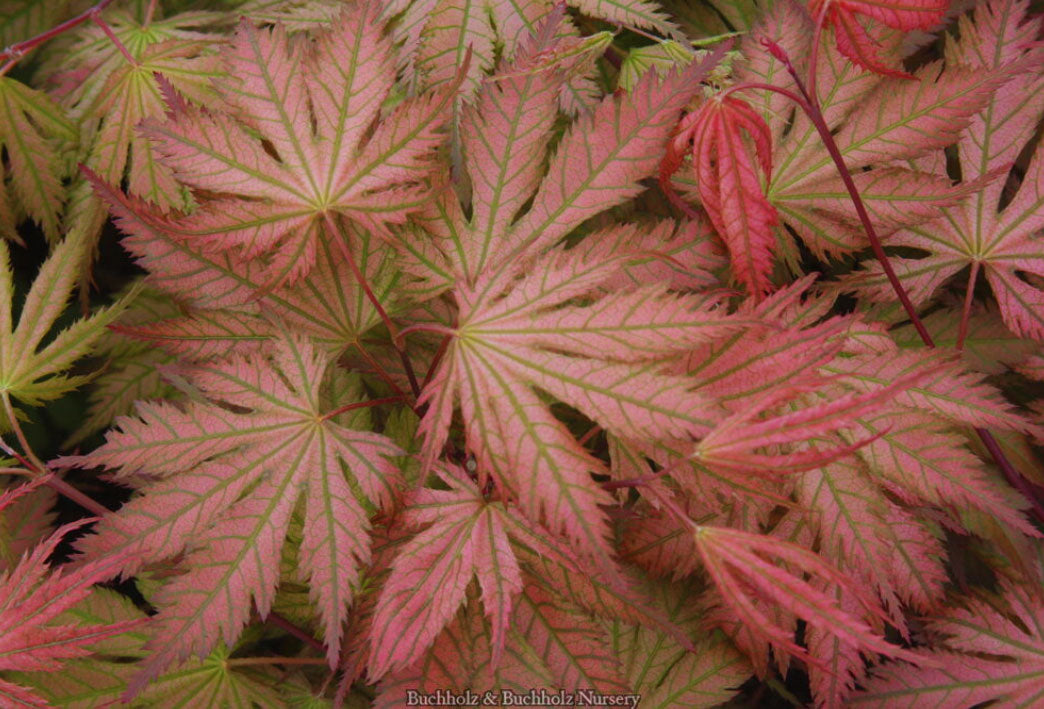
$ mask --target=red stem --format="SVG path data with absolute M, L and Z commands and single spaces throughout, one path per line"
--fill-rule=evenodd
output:
M 44 484 L 52 489 L 57 493 L 71 500 L 98 517 L 103 517 L 110 512 L 107 508 L 80 491 L 64 480 L 52 474 L 32 450 L 17 418 L 17 414 L 7 392 L 3 392 L 2 397 L 3 406 L 8 420 L 17 440 L 23 451 L 22 455 L 0 440 L 0 448 L 16 459 L 34 475 L 44 478 Z
M 91 20 L 97 25 L 120 52 L 129 63 L 136 66 L 140 63 L 134 57 L 123 43 L 115 34 L 109 25 L 100 16 L 99 12 L 96 11 L 91 14 Z
M 916 311 L 905 289 L 897 277 L 867 212 L 864 203 L 816 100 L 810 94 L 783 48 L 771 39 L 763 39 L 762 43 L 773 56 L 782 62 L 794 80 L 802 96 L 797 102 L 816 128 L 841 177 L 869 241 L 873 252 L 919 336 L 928 348 L 935 348 L 935 344 Z M 986 428 L 975 427 L 976 432 L 1000 469 L 1009 484 L 1027 497 L 1034 515 L 1039 521 L 1044 522 L 1044 507 L 1028 481 L 1018 472 L 1006 457 L 996 440 Z M 784 95 L 794 95 L 784 89 L 763 84 L 752 84 L 750 88 L 774 90 Z M 747 85 L 738 85 L 730 90 L 736 90 Z
M 601 487 L 606 490 L 612 490 L 621 488 L 634 487 L 647 484 L 663 477 L 681 467 L 685 463 L 690 461 L 685 456 L 681 456 L 659 470 L 650 474 L 634 478 L 618 480 L 612 480 L 602 483 Z
M 157 7 L 158 0 L 150 0 L 149 4 L 147 7 L 143 23 L 142 25 L 146 27 L 150 25 L 154 17 L 155 11 Z
M 266 617 L 265 621 L 281 629 L 299 639 L 307 645 L 315 649 L 320 652 L 325 653 L 326 649 L 324 644 L 288 619 L 274 611 L 270 611 Z
M 394 391 L 396 396 L 404 400 L 406 399 L 406 393 L 402 390 L 391 376 L 381 365 L 362 345 L 358 340 L 355 344 L 356 348 L 362 356 L 373 369 L 378 376 Z
M 958 351 L 962 351 L 968 330 L 975 285 L 980 267 L 980 261 L 974 260 L 970 270 L 966 292 L 961 314 L 956 344 L 955 346 Z
M 29 39 L 11 45 L 0 52 L 0 60 L 8 60 L 0 70 L 0 77 L 5 74 L 27 53 L 37 46 L 92 19 L 114 1 L 112 0 L 101 0 L 93 6 L 79 15 L 59 24 L 52 28 Z
M 424 383 L 425 388 L 429 384 L 448 347 L 451 340 L 452 334 L 448 334 L 442 339 L 425 376 Z
M 403 401 L 401 396 L 393 396 L 352 403 L 338 408 L 323 415 L 324 420 L 328 419 L 345 412 L 357 409 L 371 407 L 388 403 L 394 403 Z
M 357 282 L 363 290 L 367 298 L 374 307 L 390 334 L 393 346 L 399 354 L 413 394 L 415 398 L 420 397 L 420 388 L 410 360 L 407 354 L 405 343 L 400 344 L 398 331 L 380 302 L 370 287 L 368 281 L 355 260 L 348 243 L 342 238 L 336 238 L 339 232 L 329 212 L 324 212 L 324 219 L 331 236 L 340 247 Z
M 934 347 L 934 343 L 918 315 L 914 306 L 894 270 L 886 254 L 866 209 L 864 203 L 816 100 L 812 98 L 785 51 L 778 44 L 771 40 L 763 40 L 763 43 L 774 56 L 783 63 L 795 82 L 803 98 L 798 104 L 812 122 L 837 169 L 848 192 L 875 255 L 912 323 L 923 341 L 930 347 Z M 757 88 L 767 89 L 767 85 L 757 85 Z M 780 89 L 780 93 L 793 94 Z

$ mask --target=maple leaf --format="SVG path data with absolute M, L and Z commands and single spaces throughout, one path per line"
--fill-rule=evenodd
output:
M 626 257 L 594 263 L 577 262 L 568 252 L 553 251 L 533 264 L 532 275 L 520 279 L 501 295 L 481 281 L 474 290 L 457 288 L 462 307 L 455 336 L 424 398 L 432 405 L 422 424 L 426 459 L 432 461 L 442 447 L 454 398 L 459 399 L 464 411 L 468 441 L 483 467 L 518 498 L 522 507 L 532 519 L 545 519 L 554 531 L 563 531 L 590 554 L 608 555 L 604 517 L 598 506 L 610 500 L 588 477 L 588 471 L 601 472 L 602 464 L 585 452 L 565 426 L 553 417 L 531 388 L 539 388 L 586 414 L 606 429 L 625 437 L 682 438 L 708 432 L 717 413 L 714 405 L 691 392 L 692 381 L 657 373 L 655 360 L 731 327 L 720 314 L 706 308 L 704 300 L 671 295 L 656 287 L 604 298 L 587 306 L 562 307 L 571 299 L 589 292 L 626 262 Z
M 401 547 L 392 565 L 391 574 L 384 583 L 373 621 L 377 630 L 368 672 L 374 677 L 381 677 L 388 669 L 405 667 L 417 660 L 464 602 L 466 589 L 473 575 L 477 577 L 482 591 L 482 602 L 492 626 L 491 656 L 494 666 L 502 655 L 514 597 L 522 590 L 522 579 L 517 560 L 511 551 L 504 520 L 497 505 L 486 505 L 477 486 L 459 469 L 444 468 L 439 475 L 451 489 L 445 491 L 424 488 L 407 497 L 404 522 L 408 527 L 431 523 L 429 527 Z
M 916 0 L 912 2 L 852 0 L 810 0 L 808 10 L 813 18 L 824 17 L 824 25 L 832 26 L 838 50 L 857 65 L 870 71 L 902 78 L 911 78 L 905 72 L 888 66 L 878 54 L 879 44 L 856 17 L 861 15 L 898 30 L 929 29 L 941 23 L 949 5 L 949 0 Z
M 778 221 L 776 211 L 767 200 L 756 165 L 760 165 L 762 177 L 766 179 L 772 174 L 771 137 L 767 123 L 745 102 L 731 96 L 718 96 L 707 101 L 695 112 L 687 116 L 682 122 L 661 167 L 660 180 L 673 200 L 677 200 L 668 183 L 671 175 L 680 167 L 682 154 L 691 137 L 694 169 L 702 204 L 715 228 L 722 236 L 730 252 L 734 275 L 750 292 L 759 295 L 771 289 L 768 281 L 774 237 L 773 228 Z M 752 147 L 743 138 L 743 132 L 749 136 Z
M 59 153 L 63 143 L 68 145 L 77 139 L 75 127 L 58 107 L 46 94 L 32 89 L 11 77 L 0 76 L 0 149 L 6 152 L 6 165 L 0 163 L 0 237 L 15 241 L 21 241 L 15 229 L 23 213 L 39 225 L 49 240 L 56 241 L 60 233 L 59 219 L 64 199 L 64 191 L 61 183 L 66 171 Z
M 469 94 L 479 90 L 483 74 L 493 68 L 497 54 L 512 60 L 527 37 L 538 33 L 542 24 L 557 13 L 564 15 L 556 31 L 565 38 L 578 34 L 564 14 L 566 3 L 538 0 L 526 3 L 505 3 L 488 0 L 480 2 L 463 2 L 459 0 L 397 0 L 387 3 L 385 18 L 400 17 L 393 32 L 403 47 L 403 62 L 408 73 L 427 87 L 455 77 L 466 52 L 470 50 L 474 57 L 467 73 Z M 601 19 L 613 24 L 655 31 L 684 40 L 684 36 L 657 3 L 647 0 L 624 2 L 617 0 L 575 0 L 568 3 L 585 15 Z M 593 102 L 584 95 L 591 93 L 582 77 L 559 87 L 560 100 L 564 108 L 574 114 L 580 106 L 589 108 Z
M 231 252 L 202 251 L 178 236 L 177 220 L 158 213 L 141 200 L 127 196 L 87 171 L 87 176 L 98 193 L 109 205 L 119 227 L 129 235 L 121 242 L 149 272 L 147 283 L 174 298 L 184 308 L 181 314 L 145 323 L 117 325 L 117 331 L 135 338 L 155 342 L 176 355 L 200 358 L 231 351 L 247 354 L 274 333 L 270 321 L 257 316 L 263 312 L 282 319 L 287 326 L 310 335 L 322 347 L 338 354 L 351 345 L 364 353 L 361 338 L 365 332 L 382 321 L 379 314 L 354 275 L 346 256 L 350 252 L 374 295 L 388 314 L 397 315 L 401 302 L 395 296 L 402 281 L 393 250 L 382 248 L 383 242 L 366 231 L 347 224 L 336 235 L 320 234 L 316 245 L 317 265 L 298 282 L 273 288 L 266 280 L 265 266 L 253 261 L 243 261 Z
M 435 151 L 444 138 L 439 131 L 456 87 L 452 85 L 402 102 L 380 121 L 377 117 L 396 79 L 391 41 L 382 36 L 376 1 L 350 12 L 317 37 L 315 49 L 306 48 L 301 37 L 289 38 L 284 28 L 257 30 L 244 20 L 225 58 L 229 74 L 220 89 L 233 114 L 212 113 L 188 107 L 175 112 L 170 122 L 148 122 L 144 130 L 164 156 L 162 161 L 185 185 L 217 194 L 192 214 L 175 222 L 175 235 L 192 241 L 193 247 L 237 251 L 241 258 L 271 256 L 266 277 L 269 286 L 297 282 L 315 266 L 322 233 L 333 226 L 332 214 L 343 215 L 374 229 L 401 222 L 424 201 Z
M 709 298 L 671 294 L 658 285 L 598 298 L 598 290 L 606 281 L 623 276 L 630 261 L 642 256 L 621 244 L 621 254 L 549 249 L 584 220 L 638 193 L 637 181 L 655 169 L 677 112 L 695 89 L 703 64 L 661 83 L 650 75 L 628 95 L 608 98 L 564 136 L 541 183 L 539 170 L 553 113 L 554 94 L 563 79 L 546 68 L 532 73 L 518 70 L 558 42 L 546 32 L 529 43 L 505 73 L 486 82 L 464 124 L 479 121 L 484 129 L 464 132 L 465 166 L 472 175 L 472 214 L 468 219 L 454 198 L 442 197 L 426 243 L 412 239 L 399 245 L 453 291 L 459 311 L 447 351 L 422 396 L 429 408 L 422 423 L 427 466 L 439 456 L 457 400 L 463 408 L 468 446 L 477 456 L 479 465 L 515 496 L 530 519 L 543 520 L 607 564 L 610 552 L 604 515 L 599 506 L 610 499 L 589 477 L 603 465 L 585 451 L 533 390 L 538 388 L 581 412 L 607 429 L 625 436 L 684 437 L 707 431 L 714 408 L 689 392 L 690 381 L 657 373 L 656 361 L 731 328 Z M 529 209 L 519 216 L 514 215 L 535 190 Z M 587 304 L 569 304 L 584 295 Z
M 11 396 L 31 406 L 54 399 L 88 380 L 90 375 L 68 375 L 61 373 L 87 353 L 133 297 L 133 291 L 115 305 L 98 311 L 89 317 L 79 320 L 42 346 L 45 339 L 64 310 L 76 281 L 78 272 L 87 254 L 87 244 L 83 230 L 70 233 L 54 249 L 41 268 L 22 305 L 17 325 L 13 321 L 13 285 L 7 243 L 0 244 L 0 396 L 9 406 Z
M 1003 196 L 1004 181 L 997 181 L 950 207 L 935 221 L 898 231 L 887 243 L 897 246 L 909 246 L 928 252 L 924 258 L 893 257 L 894 268 L 915 303 L 924 303 L 945 283 L 967 265 L 971 267 L 966 290 L 971 291 L 981 273 L 992 289 L 1003 321 L 1015 335 L 1044 341 L 1044 295 L 1032 279 L 1044 273 L 1039 233 L 1044 224 L 1041 217 L 1044 198 L 1040 185 L 1044 179 L 1044 149 L 1038 145 L 1022 178 L 1020 189 L 1010 201 Z M 1040 49 L 1033 47 L 1041 21 L 1026 18 L 1026 4 L 1015 0 L 997 0 L 978 6 L 972 20 L 961 21 L 961 39 L 947 42 L 946 60 L 985 75 L 1007 65 L 1022 67 L 1021 71 L 1008 75 L 1006 82 L 961 132 L 958 152 L 962 176 L 971 181 L 1002 168 L 1005 172 L 1024 146 L 1033 140 L 1035 129 L 1044 108 L 1044 72 L 1040 68 Z M 883 298 L 883 279 L 879 268 L 871 267 L 850 282 L 875 301 Z
M 968 706 L 997 701 L 999 706 L 1031 707 L 1038 702 L 1042 692 L 1041 674 L 1044 669 L 1044 637 L 1041 632 L 1044 607 L 1036 591 L 1001 580 L 999 596 L 980 594 L 979 598 L 969 599 L 929 621 L 927 630 L 944 638 L 941 646 L 928 654 L 939 666 L 918 668 L 903 664 L 892 664 L 876 668 L 872 677 L 864 682 L 864 689 L 850 700 L 853 706 L 904 707 L 937 707 Z
M 118 634 L 91 643 L 92 656 L 64 661 L 60 675 L 31 672 L 11 673 L 12 679 L 31 688 L 53 706 L 83 709 L 117 703 L 148 653 L 145 647 L 149 637 L 148 627 L 140 628 L 147 617 L 129 598 L 111 589 L 96 586 L 87 597 L 63 612 L 58 620 L 81 627 L 123 623 L 131 627 Z M 243 648 L 218 647 L 206 658 L 191 658 L 154 680 L 147 690 L 130 702 L 130 706 L 142 708 L 162 703 L 177 706 L 203 705 L 247 709 L 257 706 L 279 706 L 282 702 L 280 681 L 273 668 L 229 661 L 232 653 L 243 654 Z
M 67 534 L 93 520 L 87 519 L 61 526 L 24 556 L 17 565 L 0 575 L 0 670 L 56 672 L 62 669 L 62 660 L 87 656 L 91 652 L 85 646 L 140 625 L 140 620 L 123 621 L 105 625 L 95 624 L 84 626 L 53 624 L 55 618 L 90 594 L 92 584 L 111 576 L 113 568 L 124 560 L 115 556 L 85 564 L 74 571 L 50 570 L 46 562 Z M 9 705 L 43 707 L 49 705 L 30 690 L 6 680 L 0 680 L 0 695 Z M 0 512 L 42 483 L 42 478 L 35 483 L 7 490 L 0 497 Z
M 155 652 L 131 687 L 135 692 L 167 666 L 192 654 L 206 654 L 222 638 L 231 643 L 247 620 L 252 597 L 263 616 L 269 611 L 278 579 L 279 559 L 294 506 L 301 497 L 305 515 L 298 576 L 308 582 L 324 626 L 331 663 L 338 657 L 342 626 L 360 565 L 369 558 L 367 500 L 387 508 L 396 497 L 400 474 L 388 459 L 402 452 L 382 435 L 349 429 L 324 410 L 327 393 L 319 388 L 330 361 L 303 339 L 287 335 L 275 342 L 270 359 L 240 357 L 185 369 L 184 376 L 214 403 L 193 402 L 180 409 L 170 404 L 139 404 L 138 419 L 121 418 L 104 445 L 89 455 L 64 459 L 64 463 L 81 466 L 106 465 L 121 469 L 116 476 L 128 478 L 143 473 L 159 478 L 122 509 L 99 524 L 95 534 L 81 539 L 77 546 L 87 557 L 130 554 L 118 570 L 129 575 L 146 563 L 172 557 L 188 547 L 188 572 L 163 586 L 153 601 L 162 609 L 148 647 Z M 331 394 L 354 399 L 354 392 L 340 388 Z M 341 465 L 349 469 L 354 483 L 350 486 Z M 332 374 L 331 387 L 341 380 Z
M 662 709 L 680 706 L 709 709 L 733 698 L 738 687 L 751 675 L 751 668 L 739 652 L 719 633 L 707 633 L 697 604 L 691 602 L 694 589 L 678 584 L 657 583 L 652 585 L 657 606 L 665 608 L 669 619 L 698 640 L 694 649 L 684 648 L 672 638 L 655 629 L 616 621 L 609 626 L 613 650 L 619 659 L 634 692 L 641 694 L 641 706 Z
M 886 617 L 877 603 L 852 580 L 802 546 L 767 536 L 724 527 L 693 525 L 697 549 L 706 568 L 726 603 L 744 623 L 746 629 L 791 654 L 817 665 L 818 660 L 794 642 L 791 631 L 772 622 L 754 601 L 755 598 L 770 599 L 773 606 L 779 606 L 805 620 L 809 626 L 834 637 L 853 650 L 866 652 L 870 651 L 919 662 L 918 655 L 886 642 L 860 616 L 867 613 L 878 618 Z M 816 582 L 838 587 L 857 600 L 861 612 L 857 614 L 848 611 L 828 594 L 770 561 L 773 556 L 813 577 Z
M 62 47 L 58 61 L 44 61 L 40 74 L 55 86 L 51 92 L 81 129 L 79 160 L 99 173 L 111 184 L 125 183 L 132 194 L 149 200 L 161 210 L 188 209 L 192 204 L 189 193 L 175 181 L 170 169 L 160 163 L 154 146 L 135 130 L 145 118 L 160 118 L 166 113 L 169 95 L 201 104 L 216 99 L 210 81 L 220 75 L 219 63 L 213 48 L 222 38 L 199 30 L 221 17 L 218 13 L 189 12 L 146 21 L 128 12 L 110 8 L 105 15 L 110 30 L 135 60 L 130 63 L 100 27 L 88 22 L 56 40 Z M 92 193 L 88 181 L 78 177 L 70 187 L 65 223 L 86 230 L 89 238 L 96 239 L 107 216 L 102 204 Z

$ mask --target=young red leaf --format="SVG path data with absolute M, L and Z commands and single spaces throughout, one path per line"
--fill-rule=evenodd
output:
M 710 98 L 694 113 L 684 118 L 661 167 L 660 180 L 670 196 L 675 194 L 667 182 L 680 165 L 686 146 L 691 138 L 693 163 L 701 201 L 711 221 L 729 249 L 734 275 L 753 295 L 760 296 L 771 289 L 772 250 L 775 240 L 773 228 L 778 221 L 775 209 L 765 196 L 766 184 L 772 173 L 772 137 L 766 123 L 746 102 L 729 95 Z
M 878 0 L 873 2 L 866 0 L 810 0 L 808 9 L 813 18 L 817 18 L 825 11 L 825 24 L 833 26 L 839 51 L 856 64 L 870 71 L 905 78 L 910 77 L 905 72 L 887 65 L 878 54 L 876 41 L 858 19 L 859 15 L 875 20 L 895 29 L 906 31 L 918 29 L 929 29 L 941 22 L 949 5 L 949 0 Z
M 753 602 L 754 597 L 764 598 L 790 611 L 816 628 L 837 638 L 851 649 L 863 652 L 875 652 L 916 662 L 920 659 L 917 654 L 888 643 L 859 617 L 864 613 L 883 618 L 884 614 L 875 601 L 855 583 L 808 549 L 773 537 L 728 528 L 693 525 L 697 547 L 704 565 L 726 602 L 744 623 L 747 629 L 797 657 L 816 663 L 816 659 L 795 643 L 791 632 L 774 624 Z M 838 586 L 855 598 L 862 612 L 858 616 L 842 608 L 835 599 L 769 560 L 776 557 L 820 582 Z

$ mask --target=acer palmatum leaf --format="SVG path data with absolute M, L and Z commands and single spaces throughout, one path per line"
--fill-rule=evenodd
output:
M 36 91 L 10 77 L 0 76 L 0 148 L 5 152 L 8 164 L 0 167 L 0 238 L 21 241 L 15 229 L 24 213 L 39 225 L 48 239 L 54 241 L 59 239 L 61 210 L 64 198 L 61 182 L 64 171 L 58 150 L 61 143 L 75 140 L 76 132 L 68 118 L 47 95 Z
M 62 669 L 61 660 L 86 656 L 91 653 L 87 646 L 105 638 L 117 635 L 141 624 L 141 619 L 105 625 L 52 625 L 51 620 L 87 597 L 94 583 L 109 578 L 125 559 L 117 555 L 84 564 L 70 573 L 61 569 L 51 570 L 46 561 L 67 534 L 94 520 L 86 519 L 61 526 L 24 556 L 18 564 L 0 575 L 0 670 L 57 672 Z M 0 698 L 11 706 L 45 707 L 49 705 L 30 690 L 5 680 L 0 680 Z M 6 508 L 16 499 L 36 486 L 26 485 L 5 492 L 0 499 L 0 509 Z
M 597 557 L 605 570 L 612 568 L 607 523 L 600 507 L 611 499 L 589 476 L 604 469 L 539 398 L 536 388 L 573 407 L 616 434 L 641 437 L 686 437 L 707 431 L 716 409 L 691 392 L 688 379 L 659 374 L 657 361 L 734 328 L 712 300 L 650 287 L 598 298 L 603 283 L 622 277 L 636 260 L 649 258 L 620 244 L 620 253 L 548 250 L 587 219 L 639 193 L 638 181 L 655 171 L 677 113 L 694 91 L 712 59 L 661 82 L 649 75 L 630 94 L 609 97 L 565 134 L 542 181 L 539 167 L 548 141 L 523 142 L 528 152 L 519 154 L 513 141 L 466 142 L 466 166 L 474 181 L 494 179 L 493 185 L 475 187 L 470 220 L 452 196 L 444 195 L 423 239 L 400 239 L 400 246 L 452 291 L 459 312 L 446 353 L 421 398 L 429 406 L 420 428 L 425 436 L 423 455 L 427 468 L 439 457 L 458 400 L 464 414 L 467 447 L 475 453 L 479 466 L 514 496 L 527 516 L 572 539 L 584 553 Z M 552 88 L 563 79 L 548 68 L 520 75 L 509 67 L 507 81 L 487 80 L 478 100 L 484 125 L 495 134 L 546 134 L 552 119 Z M 546 37 L 534 39 L 516 65 L 543 51 Z M 510 215 L 535 191 L 529 209 L 515 220 Z M 570 300 L 587 295 L 587 304 L 571 305 Z
M 464 601 L 467 587 L 474 575 L 480 584 L 482 605 L 491 623 L 490 658 L 495 668 L 502 655 L 515 597 L 522 589 L 522 579 L 518 563 L 510 546 L 502 505 L 485 501 L 475 483 L 458 468 L 444 467 L 439 474 L 450 490 L 423 488 L 412 493 L 406 498 L 403 522 L 409 526 L 430 525 L 401 547 L 392 565 L 391 573 L 382 588 L 373 623 L 372 653 L 368 665 L 370 677 L 378 679 L 391 670 L 405 668 L 420 658 L 454 616 Z
M 878 653 L 917 662 L 922 659 L 917 654 L 887 642 L 861 618 L 864 613 L 882 619 L 887 617 L 873 597 L 815 553 L 799 545 L 769 536 L 723 527 L 693 525 L 697 549 L 708 573 L 718 588 L 724 601 L 744 623 L 748 631 L 767 639 L 778 648 L 814 664 L 822 664 L 794 641 L 792 631 L 776 626 L 752 601 L 756 596 L 781 606 L 804 620 L 811 626 L 836 637 L 853 650 Z M 858 616 L 842 608 L 836 599 L 817 589 L 813 585 L 773 562 L 775 557 L 794 568 L 832 586 L 839 586 L 856 599 L 861 612 Z
M 516 497 L 526 514 L 574 540 L 585 553 L 609 560 L 604 514 L 598 507 L 611 499 L 588 475 L 603 470 L 603 464 L 589 454 L 537 396 L 537 388 L 574 407 L 614 434 L 644 439 L 683 438 L 707 433 L 718 413 L 715 406 L 693 392 L 690 379 L 658 373 L 657 360 L 701 340 L 732 329 L 727 317 L 707 308 L 704 300 L 645 290 L 606 298 L 583 306 L 564 306 L 573 298 L 589 294 L 628 262 L 626 256 L 589 263 L 556 249 L 534 263 L 531 274 L 520 278 L 502 269 L 503 286 L 481 281 L 474 290 L 460 286 L 456 291 L 461 310 L 454 337 L 423 399 L 431 404 L 421 426 L 425 434 L 424 458 L 433 462 L 443 445 L 455 399 L 464 411 L 468 447 L 475 451 L 480 466 Z M 578 337 L 589 325 L 594 331 L 594 341 Z
M 316 247 L 318 259 L 314 269 L 295 284 L 271 289 L 263 264 L 242 260 L 237 253 L 200 250 L 179 236 L 177 219 L 159 213 L 141 200 L 125 195 L 87 169 L 83 170 L 95 191 L 108 203 L 119 228 L 127 234 L 121 243 L 150 274 L 146 282 L 188 307 L 185 316 L 154 325 L 123 329 L 129 335 L 159 342 L 163 346 L 188 357 L 209 356 L 220 348 L 245 354 L 275 332 L 268 321 L 256 316 L 260 310 L 283 320 L 290 329 L 308 334 L 324 349 L 339 352 L 349 346 L 358 346 L 360 336 L 382 320 L 351 272 L 346 256 L 349 250 L 372 290 L 388 312 L 395 312 L 392 290 L 399 280 L 394 255 L 377 236 L 348 224 L 335 236 L 320 234 Z M 198 335 L 205 332 L 210 343 L 201 342 Z
M 328 415 L 335 407 L 320 386 L 331 362 L 301 337 L 286 335 L 275 342 L 269 357 L 235 358 L 181 369 L 179 373 L 209 401 L 193 401 L 182 408 L 169 404 L 139 404 L 138 418 L 121 418 L 104 445 L 89 455 L 63 459 L 66 465 L 118 467 L 117 478 L 146 473 L 157 479 L 117 513 L 100 522 L 95 534 L 79 540 L 77 547 L 89 558 L 129 554 L 112 571 L 128 576 L 147 563 L 172 557 L 189 547 L 187 573 L 168 582 L 151 599 L 161 610 L 149 648 L 155 652 L 132 686 L 133 693 L 177 659 L 209 652 L 221 638 L 231 644 L 247 621 L 252 598 L 263 616 L 269 611 L 278 580 L 279 562 L 294 505 L 303 497 L 305 520 L 297 575 L 308 582 L 324 628 L 330 663 L 337 660 L 343 623 L 361 565 L 369 559 L 369 521 L 363 498 L 385 509 L 396 499 L 400 473 L 389 459 L 402 452 L 382 435 L 350 429 Z M 351 473 L 353 484 L 347 481 L 342 465 Z
M 904 31 L 929 29 L 941 23 L 949 6 L 949 0 L 810 0 L 808 10 L 813 18 L 824 17 L 824 23 L 834 29 L 837 46 L 840 52 L 856 64 L 870 71 L 905 78 L 910 77 L 906 73 L 885 63 L 879 55 L 878 43 L 861 23 L 857 16 L 866 17 L 898 30 Z
M 1044 150 L 1038 146 L 1032 154 L 1016 194 L 1010 201 L 1004 197 L 1005 181 L 1000 179 L 944 211 L 941 217 L 931 222 L 900 231 L 888 243 L 929 252 L 925 258 L 893 258 L 895 270 L 914 301 L 921 304 L 966 266 L 971 266 L 966 289 L 972 291 L 981 273 L 989 283 L 1006 326 L 1017 335 L 1044 341 L 1044 293 L 1032 281 L 1044 273 L 1044 249 L 1040 237 L 1044 211 Z M 978 7 L 971 21 L 962 22 L 960 39 L 947 44 L 947 60 L 983 74 L 1006 69 L 1005 82 L 961 131 L 958 148 L 961 170 L 966 179 L 976 179 L 997 170 L 1005 172 L 1024 147 L 1033 140 L 1044 106 L 1044 53 L 1035 43 L 1041 24 L 1039 19 L 1026 17 L 1026 4 L 1017 0 L 995 0 Z M 853 275 L 852 284 L 877 301 L 884 296 L 879 268 L 871 267 L 867 273 Z M 966 305 L 961 331 L 966 332 L 969 311 Z
M 765 121 L 743 100 L 727 95 L 711 98 L 681 122 L 677 135 L 671 142 L 660 171 L 660 180 L 669 195 L 675 196 L 668 180 L 680 166 L 688 144 L 691 139 L 694 170 L 701 202 L 715 228 L 722 237 L 730 253 L 734 276 L 753 294 L 759 296 L 771 289 L 772 249 L 775 242 L 774 227 L 778 221 L 776 211 L 766 198 L 764 182 L 772 175 L 771 134 Z
M 640 28 L 683 39 L 683 34 L 658 4 L 649 0 L 633 0 L 627 3 L 602 0 L 529 0 L 524 3 L 507 3 L 491 0 L 472 2 L 461 0 L 394 0 L 386 3 L 384 17 L 391 18 L 403 13 L 392 32 L 403 47 L 401 60 L 407 75 L 422 86 L 433 86 L 456 75 L 466 49 L 471 47 L 475 58 L 468 70 L 468 95 L 478 89 L 485 73 L 494 67 L 496 56 L 514 57 L 529 35 L 536 33 L 547 18 L 557 12 L 565 13 L 567 3 L 586 16 L 602 19 L 614 25 Z M 591 101 L 585 99 L 587 81 L 570 81 L 559 89 L 561 105 L 568 111 L 575 113 L 577 108 L 588 107 Z M 566 15 L 556 29 L 559 35 L 578 35 L 571 20 Z
M 928 630 L 942 638 L 941 648 L 926 654 L 939 666 L 915 667 L 901 663 L 885 665 L 875 669 L 871 678 L 864 683 L 864 690 L 851 699 L 853 706 L 942 708 L 996 702 L 995 706 L 1016 707 L 1032 707 L 1038 704 L 1044 692 L 1041 676 L 1044 671 L 1044 607 L 1037 587 L 1025 588 L 1007 581 L 1001 581 L 999 596 L 982 594 L 929 620 Z
M 0 242 L 0 391 L 4 400 L 13 397 L 29 405 L 35 405 L 52 400 L 90 379 L 88 374 L 63 374 L 77 360 L 89 353 L 95 343 L 105 332 L 105 327 L 114 321 L 134 296 L 134 289 L 115 304 L 78 321 L 42 345 L 64 311 L 77 281 L 78 275 L 89 253 L 89 245 L 82 228 L 69 232 L 53 250 L 42 266 L 22 304 L 16 325 L 14 321 L 14 287 L 7 243 Z
M 230 76 L 220 86 L 232 114 L 192 109 L 175 114 L 168 123 L 148 122 L 144 133 L 156 141 L 164 162 L 185 185 L 218 195 L 175 224 L 173 233 L 200 248 L 237 251 L 244 258 L 268 257 L 266 281 L 271 285 L 297 282 L 314 268 L 328 213 L 340 214 L 374 229 L 401 222 L 426 199 L 435 153 L 457 84 L 444 85 L 437 91 L 406 99 L 387 115 L 380 117 L 381 107 L 396 81 L 392 42 L 382 35 L 376 0 L 345 13 L 310 46 L 302 36 L 290 37 L 282 26 L 260 31 L 244 20 L 226 57 Z M 275 155 L 269 155 L 264 145 L 271 145 Z
M 146 23 L 128 11 L 111 7 L 105 12 L 105 25 L 116 41 L 110 39 L 100 25 L 88 21 L 56 41 L 63 49 L 44 61 L 40 73 L 56 86 L 52 92 L 81 129 L 79 158 L 113 184 L 126 184 L 127 190 L 163 211 L 190 208 L 193 204 L 191 196 L 175 179 L 170 168 L 160 163 L 155 146 L 136 130 L 141 120 L 163 118 L 166 108 L 161 87 L 165 83 L 199 106 L 217 98 L 210 82 L 222 74 L 214 48 L 225 38 L 203 30 L 221 17 L 216 13 L 192 12 L 154 18 Z M 76 178 L 68 190 L 69 200 L 64 218 L 66 224 L 85 231 L 90 240 L 97 240 L 107 217 L 103 203 L 95 198 L 87 181 Z M 120 47 L 135 60 L 129 62 Z

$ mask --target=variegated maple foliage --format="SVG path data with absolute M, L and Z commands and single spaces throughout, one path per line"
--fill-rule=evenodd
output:
M 16 706 L 402 706 L 438 691 L 506 707 L 530 697 L 640 697 L 640 707 L 760 706 L 773 693 L 820 707 L 1039 703 L 1044 652 L 1043 445 L 1044 195 L 1042 24 L 1024 0 L 989 0 L 951 10 L 944 0 L 504 3 L 445 0 L 112 0 L 58 3 L 0 0 L 0 160 L 0 470 L 7 478 L 0 506 L 0 704 Z M 63 405 L 77 412 L 51 440 Z M 116 261 L 113 236 L 137 266 Z

